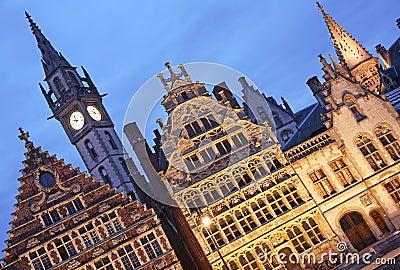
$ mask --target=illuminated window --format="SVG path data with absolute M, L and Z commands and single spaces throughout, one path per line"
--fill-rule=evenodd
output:
M 257 226 L 256 222 L 253 219 L 252 214 L 251 216 L 251 211 L 247 206 L 243 206 L 240 210 L 237 210 L 236 209 L 235 214 L 237 221 L 244 231 L 246 233 L 247 233 L 256 228 Z
M 239 256 L 239 260 L 240 264 L 244 270 L 252 270 L 259 269 L 256 258 L 250 251 L 246 251 L 245 254 Z
M 98 155 L 93 146 L 93 145 L 90 140 L 86 140 L 85 143 L 84 142 L 86 148 L 90 155 L 93 159 L 97 159 Z
M 316 245 L 318 244 L 326 239 L 322 234 L 317 224 L 314 220 L 313 218 L 308 218 L 308 220 L 302 222 L 302 227 L 310 240 L 314 244 L 312 245 Z
M 286 187 L 282 187 L 281 190 L 286 200 L 290 205 L 293 208 L 299 205 L 304 202 L 300 197 L 297 192 L 297 189 L 294 187 L 295 186 L 290 184 Z
M 351 184 L 352 183 L 356 182 L 356 181 L 347 165 L 344 162 L 342 158 L 341 158 L 329 163 L 330 166 L 334 172 L 336 177 L 343 186 L 345 187 Z
M 113 268 L 112 263 L 108 256 L 104 258 L 103 258 L 100 260 L 95 262 L 95 268 L 98 270 L 114 270 L 114 266 Z
M 114 211 L 101 217 L 101 219 L 103 223 L 106 227 L 107 231 L 109 235 L 110 236 L 116 233 L 117 232 L 122 231 L 123 228 L 122 227 L 119 220 Z
M 141 242 L 145 250 L 145 251 L 149 258 L 151 260 L 162 254 L 163 252 L 154 234 L 155 233 L 150 233 L 150 234 L 140 239 Z
M 84 207 L 80 199 L 81 198 L 77 198 L 72 201 L 67 203 L 66 206 L 68 211 L 70 215 L 75 213 L 84 209 Z
M 336 192 L 329 181 L 326 175 L 322 169 L 319 169 L 309 174 L 309 176 L 313 182 L 317 189 L 319 193 L 323 198 L 327 198 L 328 197 Z
M 277 190 L 266 196 L 267 198 L 268 203 L 272 209 L 275 215 L 276 216 L 277 216 L 289 210 L 289 209 L 285 203 L 284 202 L 281 195 Z
M 219 247 L 225 244 L 222 233 L 219 229 L 215 224 L 209 224 L 211 225 L 206 228 L 205 226 L 202 230 L 203 235 L 207 242 L 208 242 L 209 246 L 213 251 L 216 250 L 215 242 L 218 246 Z
M 356 139 L 356 143 L 358 147 L 362 153 L 373 170 L 377 171 L 386 165 L 369 137 L 365 135 L 359 135 Z
M 388 181 L 390 182 L 385 183 L 384 186 L 396 204 L 400 205 L 400 181 L 398 177 L 393 177 Z
M 299 254 L 300 253 L 301 253 L 310 248 L 311 248 L 311 245 L 310 244 L 303 233 L 298 226 L 294 226 L 290 229 L 289 229 L 286 231 L 289 238 L 291 242 Z
M 248 166 L 252 174 L 256 180 L 268 175 L 268 171 L 267 170 L 259 159 L 254 159 L 250 161 L 249 160 Z
M 349 109 L 353 114 L 355 118 L 357 121 L 358 122 L 366 118 L 366 116 L 362 114 L 359 107 L 356 103 L 356 101 L 354 97 L 350 95 L 346 95 L 344 99 L 345 104 L 346 104 Z
M 269 211 L 266 202 L 262 199 L 261 198 L 256 201 L 257 202 L 252 202 L 251 205 L 251 207 L 257 219 L 260 223 L 262 225 L 266 223 L 270 220 L 274 218 L 273 217 Z
M 379 125 L 376 129 L 375 131 L 376 135 L 382 144 L 388 152 L 392 158 L 392 159 L 396 161 L 400 158 L 400 148 L 399 144 L 393 134 L 391 130 L 385 125 Z
M 126 270 L 132 270 L 135 268 L 140 266 L 141 264 L 137 256 L 134 251 L 134 250 L 130 244 L 129 244 L 118 250 L 118 254 Z
M 52 266 L 52 264 L 44 248 L 41 248 L 36 251 L 30 253 L 29 256 L 30 259 L 33 266 L 35 270 L 46 270 L 51 268 Z
M 229 242 L 242 235 L 237 227 L 235 220 L 229 215 L 227 215 L 224 219 L 220 219 L 219 222 L 219 224 L 223 233 L 225 234 L 225 236 L 228 240 Z
M 55 240 L 54 242 L 55 244 L 59 254 L 63 261 L 64 260 L 65 260 L 77 254 L 77 253 L 73 244 L 69 236 L 67 235 Z
M 231 146 L 227 139 L 224 140 L 215 144 L 215 147 L 217 148 L 219 155 L 217 156 L 221 156 L 226 155 L 226 154 L 231 152 Z
M 233 177 L 240 188 L 241 188 L 251 183 L 253 179 L 252 178 L 244 167 L 238 167 L 240 168 L 236 168 L 233 172 L 232 171 Z
M 79 229 L 78 230 L 86 246 L 86 248 L 88 248 L 101 241 L 100 240 L 100 239 L 92 223 L 90 223 L 84 226 Z
M 49 212 L 42 215 L 42 218 L 44 222 L 46 227 L 51 225 L 61 220 L 61 218 L 57 210 L 56 209 L 49 211 Z
M 276 257 L 273 253 L 271 249 L 266 243 L 263 243 L 260 245 L 255 246 L 254 250 L 256 255 L 259 260 L 259 263 L 264 267 L 260 269 L 265 269 L 269 270 L 279 266 L 279 264 Z

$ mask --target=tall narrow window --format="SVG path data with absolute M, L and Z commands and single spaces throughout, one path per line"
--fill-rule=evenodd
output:
M 326 175 L 322 169 L 319 169 L 309 174 L 309 176 L 313 182 L 317 189 L 319 193 L 323 198 L 327 198 L 328 197 L 332 194 L 336 192 L 329 181 Z
M 231 152 L 231 146 L 227 139 L 224 140 L 220 142 L 216 143 L 216 145 L 215 145 L 219 153 L 219 156 L 222 156 L 226 154 Z
M 356 103 L 355 97 L 348 95 L 346 97 L 345 95 L 344 101 L 347 106 L 351 112 L 352 112 L 357 122 L 358 122 L 366 118 L 366 116 L 361 113 L 360 109 Z
M 108 131 L 105 131 L 105 135 L 109 143 L 113 150 L 119 149 L 118 148 L 114 140 L 111 135 Z
M 30 259 L 35 270 L 46 270 L 51 268 L 52 266 L 52 264 L 44 248 L 43 247 L 38 250 L 30 253 L 29 256 Z
M 254 270 L 259 269 L 256 258 L 250 251 L 246 251 L 245 254 L 239 256 L 239 261 L 243 269 L 250 270 Z
M 356 181 L 347 165 L 344 162 L 342 158 L 340 158 L 336 160 L 329 163 L 330 166 L 334 172 L 336 177 L 343 186 L 345 187 Z
M 77 198 L 72 201 L 67 203 L 66 205 L 69 215 L 71 215 L 75 213 L 84 209 L 84 207 L 80 199 L 81 198 Z
M 67 73 L 69 78 L 74 84 L 78 84 L 78 83 L 77 79 L 75 75 L 72 71 L 68 71 Z
M 42 218 L 44 222 L 46 227 L 51 225 L 61 220 L 61 218 L 57 210 L 56 209 L 49 211 L 49 212 L 42 215 Z
M 90 155 L 93 159 L 97 159 L 98 155 L 93 146 L 93 145 L 90 140 L 86 140 L 85 143 L 84 142 L 86 148 Z
M 57 77 L 56 77 L 53 79 L 53 83 L 56 89 L 59 91 L 61 90 L 62 86 L 60 79 Z
M 385 125 L 379 125 L 376 129 L 375 131 L 376 135 L 382 144 L 388 152 L 392 158 L 392 159 L 396 161 L 400 158 L 400 148 L 399 144 L 393 134 L 391 130 Z
M 106 169 L 102 166 L 99 168 L 99 172 L 101 176 L 103 181 L 106 183 L 110 184 L 111 182 L 111 180 Z
M 55 240 L 55 244 L 59 254 L 63 261 L 64 260 L 65 260 L 77 254 L 77 253 L 73 244 L 69 236 L 67 235 L 66 235 L 61 238 Z
M 372 142 L 370 138 L 366 135 L 359 135 L 356 139 L 356 143 L 358 147 L 362 153 L 373 170 L 377 171 L 378 170 L 386 165 L 375 147 Z
M 315 222 L 313 218 L 308 218 L 308 220 L 302 222 L 302 226 L 308 237 L 314 245 L 316 245 L 326 239 L 323 235 L 318 227 L 317 223 Z

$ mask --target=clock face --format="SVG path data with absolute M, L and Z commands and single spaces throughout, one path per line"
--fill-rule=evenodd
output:
M 89 114 L 94 120 L 99 121 L 101 120 L 101 114 L 98 109 L 94 106 L 90 105 L 91 106 L 87 106 L 87 110 Z
M 77 130 L 81 129 L 84 125 L 85 121 L 84 122 L 84 117 L 82 113 L 78 111 L 74 111 L 70 116 L 70 124 L 73 129 Z

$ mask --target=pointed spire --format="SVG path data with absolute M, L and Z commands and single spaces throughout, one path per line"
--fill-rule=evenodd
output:
M 360 63 L 372 57 L 372 55 L 354 38 L 335 21 L 330 15 L 326 13 L 321 4 L 317 1 L 317 6 L 321 11 L 328 29 L 338 58 L 342 67 L 346 69 L 352 69 Z
M 329 63 L 327 63 L 326 59 L 321 55 L 323 54 L 319 54 L 318 57 L 320 58 L 320 62 L 321 62 L 323 66 L 322 69 L 324 72 L 323 78 L 327 81 L 336 77 L 336 75 L 332 67 Z
M 349 73 L 331 56 L 333 55 L 329 54 L 328 55 L 333 65 L 335 73 L 336 72 L 338 72 L 342 74 L 342 75 L 346 75 Z
M 37 25 L 32 19 L 28 12 L 25 12 L 26 17 L 30 25 L 31 30 L 37 41 L 38 47 L 41 51 L 42 57 L 41 61 L 45 72 L 46 77 L 52 73 L 57 67 L 62 66 L 71 66 L 65 58 L 58 52 L 54 48 L 49 41 L 43 34 L 40 29 Z

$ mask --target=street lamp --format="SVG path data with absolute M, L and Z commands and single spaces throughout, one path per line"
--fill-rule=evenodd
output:
M 211 223 L 211 219 L 210 216 L 206 215 L 204 215 L 201 220 L 202 224 L 203 224 L 209 238 L 210 238 L 214 245 L 216 249 L 217 253 L 222 261 L 224 266 L 223 269 L 227 270 L 229 269 L 227 264 L 222 255 L 220 252 L 218 243 L 215 240 L 211 234 L 208 229 L 208 227 Z

